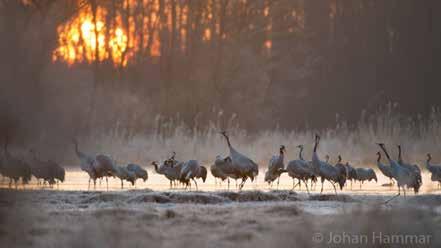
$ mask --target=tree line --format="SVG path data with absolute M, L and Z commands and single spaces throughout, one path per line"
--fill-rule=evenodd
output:
M 205 128 L 211 121 L 218 121 L 224 126 L 234 120 L 240 127 L 252 131 L 278 127 L 285 129 L 310 128 L 325 128 L 335 125 L 336 117 L 356 124 L 362 113 L 373 113 L 389 102 L 397 102 L 404 113 L 413 115 L 430 113 L 431 107 L 440 105 L 441 72 L 439 68 L 441 56 L 441 2 L 434 0 L 419 1 L 415 0 L 324 0 L 320 1 L 290 0 L 70 0 L 63 1 L 44 0 L 1 0 L 0 5 L 0 62 L 2 121 L 2 130 L 19 129 L 25 135 L 42 135 L 40 131 L 50 127 L 55 130 L 86 134 L 98 129 L 103 131 L 123 128 L 134 134 L 154 128 L 154 120 L 165 123 L 177 119 L 190 127 Z M 86 16 L 92 25 L 86 36 L 84 22 Z M 61 46 L 70 46 L 75 49 L 60 50 Z

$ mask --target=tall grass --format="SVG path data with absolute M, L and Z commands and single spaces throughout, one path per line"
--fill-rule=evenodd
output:
M 172 121 L 164 121 L 160 115 L 154 120 L 155 128 L 148 130 L 143 134 L 132 135 L 123 130 L 117 128 L 110 133 L 97 134 L 87 137 L 80 138 L 81 148 L 91 153 L 98 152 L 112 155 L 117 160 L 123 162 L 131 161 L 146 165 L 155 160 L 160 160 L 170 156 L 172 151 L 177 152 L 177 158 L 181 160 L 197 159 L 205 163 L 211 163 L 217 154 L 228 155 L 227 144 L 218 131 L 224 130 L 228 131 L 233 146 L 238 150 L 264 166 L 272 155 L 277 153 L 280 145 L 286 145 L 288 160 L 296 158 L 298 154 L 297 145 L 302 144 L 306 147 L 304 157 L 310 158 L 312 150 L 314 133 L 319 133 L 322 137 L 319 152 L 321 156 L 329 154 L 334 162 L 339 153 L 344 159 L 361 166 L 369 166 L 375 163 L 377 149 L 376 142 L 384 142 L 392 155 L 396 156 L 396 144 L 402 144 L 404 158 L 409 162 L 421 164 L 425 161 L 427 152 L 433 153 L 434 160 L 441 159 L 441 142 L 441 112 L 437 109 L 433 109 L 428 118 L 423 119 L 421 116 L 407 117 L 398 113 L 398 106 L 389 103 L 385 108 L 368 116 L 364 112 L 356 125 L 350 126 L 344 121 L 337 121 L 335 127 L 324 130 L 263 130 L 252 134 L 241 128 L 237 123 L 235 116 L 225 119 L 221 112 L 217 119 L 204 128 L 187 126 L 177 118 Z M 67 160 L 75 163 L 74 153 L 70 152 Z

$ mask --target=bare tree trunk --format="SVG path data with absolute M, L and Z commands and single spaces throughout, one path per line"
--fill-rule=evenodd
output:
M 95 42 L 94 59 L 93 86 L 92 91 L 90 95 L 90 99 L 88 116 L 87 120 L 86 129 L 85 131 L 89 133 L 91 132 L 91 128 L 93 125 L 96 106 L 97 93 L 99 86 L 99 59 L 100 61 L 99 54 L 99 48 L 97 24 L 97 8 L 98 8 L 96 0 L 90 0 L 91 7 L 94 26 Z

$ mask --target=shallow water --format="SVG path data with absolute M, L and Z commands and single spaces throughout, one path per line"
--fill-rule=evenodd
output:
M 74 190 L 90 190 L 107 191 L 105 178 L 97 182 L 95 189 L 92 181 L 89 189 L 88 182 L 89 178 L 87 174 L 79 169 L 68 169 L 66 172 L 66 181 L 52 188 L 45 186 L 38 185 L 35 179 L 31 180 L 30 184 L 25 186 L 25 189 Z M 158 174 L 153 170 L 148 169 L 149 179 L 144 183 L 140 178 L 134 186 L 125 181 L 123 190 L 121 187 L 121 181 L 116 178 L 108 178 L 108 191 L 116 191 L 138 189 L 149 189 L 157 191 L 170 190 L 170 185 L 168 180 L 162 175 Z M 383 184 L 390 184 L 389 180 L 376 170 L 378 181 L 365 182 L 360 190 L 359 182 L 353 183 L 351 190 L 351 184 L 349 181 L 342 191 L 343 192 L 354 194 L 395 194 L 397 190 L 396 185 L 390 186 L 383 186 Z M 281 190 L 291 190 L 293 186 L 293 180 L 286 174 L 281 175 L 279 186 L 277 186 L 277 181 L 275 181 L 272 187 L 264 182 L 264 169 L 260 169 L 258 177 L 254 182 L 247 181 L 243 189 L 246 190 L 261 190 L 266 191 L 278 189 Z M 222 191 L 228 189 L 227 181 L 222 182 L 215 180 L 209 172 L 205 184 L 201 179 L 197 180 L 198 184 L 198 190 L 203 191 Z M 430 174 L 422 172 L 423 184 L 420 189 L 420 193 L 440 193 L 441 189 L 438 188 L 438 184 L 430 180 Z M 325 181 L 324 188 L 324 192 L 333 192 L 333 186 L 329 183 Z M 8 179 L 1 178 L 0 188 L 9 188 Z M 311 192 L 320 192 L 321 183 L 319 182 L 312 188 Z M 305 184 L 300 187 L 296 186 L 295 191 L 306 192 Z M 231 179 L 230 184 L 230 190 L 236 190 L 235 181 Z M 183 186 L 178 186 L 171 189 L 178 191 L 184 190 Z M 22 190 L 23 186 L 19 185 L 17 190 Z M 195 190 L 194 184 L 191 190 Z M 413 194 L 412 189 L 408 193 Z

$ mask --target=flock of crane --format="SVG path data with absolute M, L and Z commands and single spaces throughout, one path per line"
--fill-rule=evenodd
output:
M 315 138 L 312 158 L 309 162 L 303 158 L 304 145 L 296 146 L 299 150 L 298 159 L 292 160 L 285 166 L 284 160 L 286 149 L 284 145 L 280 146 L 279 154 L 273 156 L 269 161 L 264 180 L 271 185 L 277 180 L 277 187 L 282 173 L 287 173 L 293 180 L 293 189 L 303 182 L 309 195 L 308 180 L 311 186 L 321 179 L 321 194 L 323 190 L 324 181 L 329 181 L 337 195 L 337 185 L 341 191 L 348 182 L 359 181 L 361 186 L 365 181 L 377 180 L 377 176 L 374 170 L 370 168 L 355 168 L 347 162 L 343 163 L 340 154 L 335 165 L 329 164 L 329 156 L 326 155 L 325 160 L 321 160 L 317 152 L 321 137 L 316 134 Z M 9 187 L 14 180 L 16 188 L 19 180 L 24 184 L 28 183 L 33 175 L 40 185 L 40 180 L 45 184 L 53 185 L 58 182 L 63 182 L 65 178 L 65 169 L 52 160 L 44 161 L 38 158 L 34 151 L 30 151 L 31 159 L 27 161 L 13 156 L 8 150 L 6 141 L 3 153 L 0 157 L 0 174 L 10 179 Z M 109 156 L 101 154 L 95 155 L 90 155 L 80 151 L 78 147 L 78 143 L 74 138 L 73 142 L 76 154 L 80 162 L 81 169 L 89 175 L 89 189 L 91 180 L 96 187 L 96 181 L 105 178 L 108 189 L 108 177 L 116 177 L 120 179 L 122 189 L 124 186 L 123 182 L 127 181 L 134 185 L 137 179 L 148 180 L 148 172 L 139 165 L 132 163 L 125 165 L 120 165 Z M 248 179 L 253 182 L 259 174 L 259 167 L 257 163 L 235 149 L 231 144 L 229 137 L 226 132 L 221 132 L 227 143 L 229 150 L 229 156 L 223 157 L 218 155 L 210 169 L 211 173 L 215 179 L 228 182 L 228 189 L 230 185 L 230 179 L 242 180 L 237 187 L 241 191 Z M 378 143 L 379 148 L 383 151 L 389 164 L 383 164 L 381 151 L 377 152 L 377 166 L 380 172 L 390 180 L 392 185 L 396 182 L 398 189 L 398 194 L 391 199 L 399 196 L 402 190 L 406 195 L 406 188 L 413 189 L 417 194 L 422 184 L 421 169 L 416 165 L 403 161 L 401 148 L 398 144 L 398 156 L 397 160 L 392 159 L 383 143 Z M 197 189 L 197 178 L 205 182 L 207 175 L 207 169 L 196 160 L 178 161 L 174 155 L 160 163 L 156 161 L 151 163 L 155 169 L 156 173 L 163 175 L 169 180 L 171 188 L 181 184 L 187 189 L 193 181 Z M 441 165 L 431 164 L 431 155 L 427 153 L 426 168 L 431 174 L 431 180 L 441 184 Z M 297 178 L 298 184 L 294 183 Z
M 8 150 L 8 142 L 6 141 L 4 145 L 3 154 L 0 154 L 0 174 L 5 178 L 10 178 L 9 187 L 11 187 L 13 181 L 15 184 L 16 189 L 18 182 L 21 178 L 23 185 L 27 184 L 31 179 L 32 175 L 36 178 L 39 185 L 41 179 L 43 183 L 47 183 L 51 185 L 57 183 L 65 181 L 65 169 L 55 162 L 51 160 L 45 161 L 39 159 L 36 154 L 35 151 L 31 150 L 29 151 L 30 155 L 30 159 L 27 161 L 11 154 Z

